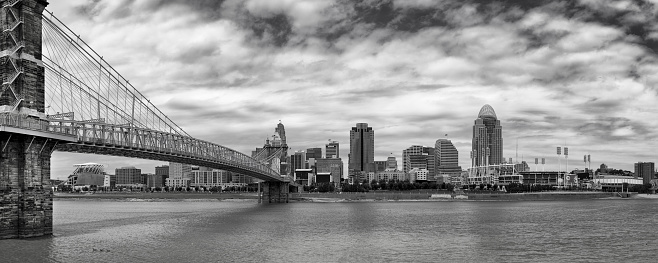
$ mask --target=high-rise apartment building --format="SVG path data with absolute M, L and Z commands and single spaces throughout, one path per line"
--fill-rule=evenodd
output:
M 458 164 L 458 151 L 449 139 L 438 139 L 435 144 L 435 166 L 437 175 L 445 174 L 452 175 L 456 174 L 460 174 L 462 169 Z
M 436 174 L 435 167 L 435 149 L 431 147 L 427 147 L 418 145 L 414 145 L 403 151 L 402 155 L 403 157 L 403 172 L 408 173 L 414 168 L 421 169 L 426 169 L 431 177 Z
M 639 162 L 634 164 L 634 168 L 635 176 L 643 178 L 643 184 L 648 184 L 653 178 L 654 180 L 655 172 L 655 166 L 653 162 Z
M 367 123 L 357 123 L 350 131 L 350 150 L 348 168 L 351 172 L 371 172 L 374 168 L 374 132 L 371 126 L 369 128 Z
M 325 145 L 325 158 L 340 158 L 339 153 L 339 142 L 337 141 L 330 141 L 329 143 Z
M 476 120 L 475 120 L 473 128 L 472 151 L 472 161 L 474 166 L 494 165 L 503 163 L 503 147 L 502 128 L 494 110 L 490 105 L 485 104 L 481 109 Z

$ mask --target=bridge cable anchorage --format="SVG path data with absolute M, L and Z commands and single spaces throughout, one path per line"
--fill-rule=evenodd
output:
M 159 109 L 110 65 L 106 57 L 102 57 L 87 44 L 82 37 L 76 34 L 48 10 L 42 17 L 43 48 L 42 59 L 46 73 L 45 80 L 47 106 L 44 110 L 50 123 L 49 130 L 71 135 L 75 137 L 74 141 L 67 143 L 59 142 L 55 150 L 75 152 L 93 153 L 186 163 L 237 172 L 268 181 L 283 181 L 278 172 L 251 157 L 221 145 L 193 138 Z M 11 87 L 13 75 L 6 77 L 7 88 Z

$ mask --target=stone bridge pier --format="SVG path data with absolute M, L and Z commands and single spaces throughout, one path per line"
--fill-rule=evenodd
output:
M 262 195 L 261 197 L 263 202 L 274 203 L 288 203 L 289 199 L 289 182 L 262 182 Z
M 34 237 L 52 234 L 52 190 L 50 186 L 50 167 L 51 153 L 59 140 L 47 133 L 48 122 L 45 113 L 45 71 L 42 59 L 42 13 L 48 3 L 46 0 L 0 0 L 0 23 L 3 29 L 3 37 L 0 41 L 0 74 L 2 78 L 2 89 L 0 89 L 0 239 Z

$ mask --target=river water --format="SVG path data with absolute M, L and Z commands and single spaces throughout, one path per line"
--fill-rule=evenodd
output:
M 131 201 L 59 200 L 54 201 L 54 233 L 53 237 L 19 240 L 0 240 L 0 262 L 368 262 L 656 262 L 658 254 L 658 200 L 594 200 L 547 202 L 387 202 L 259 204 L 253 201 L 167 201 L 163 202 Z

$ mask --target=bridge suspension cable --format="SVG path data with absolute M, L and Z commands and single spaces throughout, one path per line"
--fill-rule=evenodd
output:
M 190 136 L 156 107 L 141 93 L 120 74 L 83 40 L 51 13 L 47 11 L 43 16 L 43 59 L 46 70 L 46 114 L 55 117 L 64 113 L 73 113 L 73 119 L 80 121 L 109 123 L 178 134 L 185 136 Z

